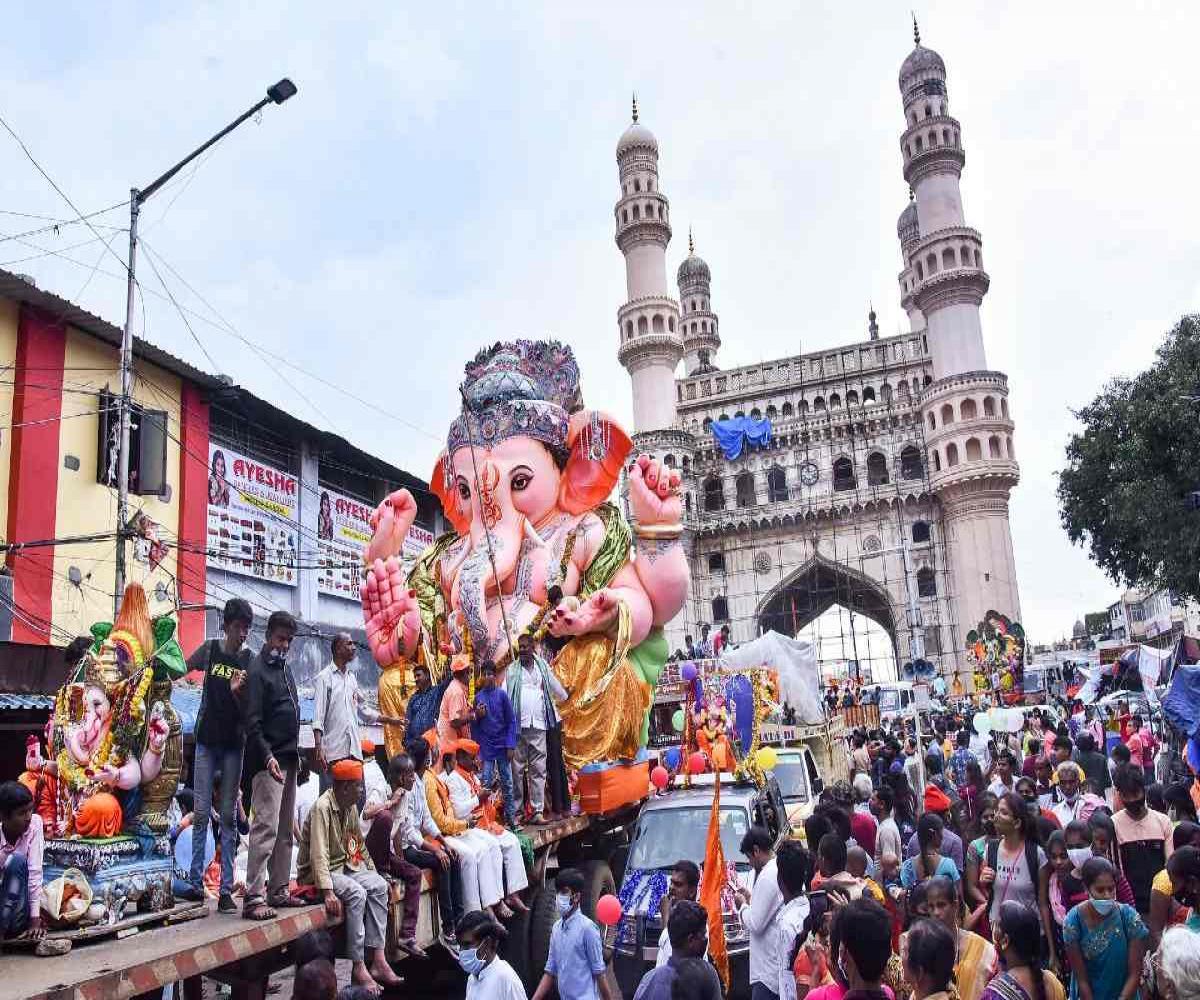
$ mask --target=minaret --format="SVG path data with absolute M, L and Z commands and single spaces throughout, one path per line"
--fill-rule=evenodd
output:
M 671 237 L 668 200 L 659 190 L 657 141 L 649 129 L 639 123 L 636 94 L 633 101 L 632 122 L 618 142 L 616 153 L 622 192 L 614 210 L 617 244 L 626 259 L 627 301 L 618 311 L 619 360 L 631 376 L 633 391 L 634 429 L 637 434 L 673 428 L 676 418 L 674 373 L 685 351 L 679 327 L 679 304 L 669 297 L 666 274 L 666 249 Z
M 947 571 L 937 584 L 939 598 L 945 595 L 954 614 L 941 639 L 942 649 L 956 653 L 960 670 L 966 668 L 960 653 L 967 633 L 992 609 L 1020 620 L 1020 607 L 1009 517 L 1009 491 L 1019 480 L 1008 401 L 1007 376 L 987 369 L 979 311 L 990 281 L 983 269 L 980 234 L 964 224 L 959 180 L 965 162 L 959 122 L 949 115 L 945 64 L 939 54 L 922 46 L 914 17 L 915 48 L 905 60 L 898 76 L 907 126 L 901 139 L 904 172 L 912 197 L 897 226 L 905 267 L 900 276 L 902 301 L 914 330 L 925 329 L 935 377 L 920 396 L 931 491 L 940 502 Z
M 986 369 L 979 309 L 990 280 L 983 270 L 980 233 L 965 226 L 959 182 L 965 161 L 959 122 L 950 115 L 944 62 L 936 52 L 922 46 L 914 17 L 915 48 L 900 67 L 899 81 L 907 127 L 901 138 L 905 177 L 915 197 L 915 221 L 905 211 L 898 226 L 907 264 L 915 276 L 906 292 L 902 285 L 902 297 L 911 318 L 924 317 L 936 380 L 952 373 Z M 910 226 L 913 220 L 919 224 L 915 239 Z
M 707 263 L 695 253 L 693 234 L 689 228 L 688 255 L 678 269 L 677 276 L 682 312 L 681 320 L 685 355 L 685 371 L 688 376 L 715 369 L 715 355 L 721 343 L 718 331 L 718 317 L 712 310 L 710 295 L 711 272 Z

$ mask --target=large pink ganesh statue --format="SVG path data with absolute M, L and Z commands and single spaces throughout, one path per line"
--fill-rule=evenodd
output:
M 689 570 L 683 549 L 678 473 L 643 455 L 626 465 L 632 445 L 624 430 L 605 414 L 583 408 L 577 365 L 570 347 L 555 342 L 521 340 L 485 348 L 465 368 L 462 413 L 452 424 L 430 481 L 454 530 L 437 538 L 406 575 L 398 557 L 417 510 L 407 489 L 392 494 L 375 511 L 362 595 L 367 634 L 374 656 L 382 666 L 420 657 L 437 671 L 444 651 L 470 651 L 477 665 L 491 659 L 504 670 L 521 632 L 533 633 L 570 696 L 562 706 L 564 756 L 569 767 L 634 758 L 646 740 L 646 723 L 656 681 L 669 651 L 661 629 L 681 609 L 689 588 Z M 609 500 L 625 467 L 633 529 Z

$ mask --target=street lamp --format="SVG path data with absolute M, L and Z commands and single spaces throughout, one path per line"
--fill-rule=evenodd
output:
M 179 171 L 269 104 L 280 105 L 295 95 L 298 89 L 290 79 L 285 77 L 267 89 L 265 97 L 144 188 L 132 188 L 130 195 L 129 253 L 127 271 L 127 308 L 120 355 L 121 393 L 119 404 L 120 425 L 118 463 L 117 541 L 114 604 L 114 618 L 118 611 L 125 584 L 126 528 L 128 517 L 128 493 L 132 379 L 133 375 L 132 350 L 132 331 L 136 277 L 137 222 L 142 205 L 176 175 Z

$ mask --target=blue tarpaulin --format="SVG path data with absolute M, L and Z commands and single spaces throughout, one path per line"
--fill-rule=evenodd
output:
M 772 426 L 769 419 L 755 419 L 748 417 L 736 417 L 731 419 L 714 421 L 711 428 L 714 439 L 727 460 L 735 460 L 740 456 L 747 442 L 753 445 L 763 446 L 769 443 L 772 437 Z
M 1200 665 L 1188 665 L 1180 664 L 1175 670 L 1169 689 L 1162 703 L 1164 713 L 1168 721 L 1174 729 L 1188 737 L 1200 737 Z

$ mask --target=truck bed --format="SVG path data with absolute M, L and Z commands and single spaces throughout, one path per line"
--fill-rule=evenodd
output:
M 274 920 L 255 923 L 234 915 L 218 914 L 213 904 L 208 915 L 172 926 L 158 926 L 121 939 L 77 945 L 64 957 L 39 958 L 28 952 L 3 951 L 1 995 L 32 1000 L 105 1000 L 132 997 L 196 976 L 194 988 L 185 990 L 185 995 L 199 997 L 199 977 L 202 973 L 236 985 L 234 996 L 255 994 L 254 984 L 281 965 L 283 947 L 307 932 L 327 925 L 327 919 L 322 905 L 282 911 Z

